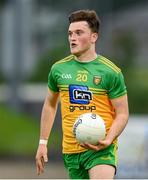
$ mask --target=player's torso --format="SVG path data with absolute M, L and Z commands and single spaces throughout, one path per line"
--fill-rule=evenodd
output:
M 58 66 L 58 70 L 56 72 L 57 82 L 60 93 L 61 103 L 62 120 L 63 132 L 63 153 L 71 153 L 85 151 L 82 147 L 78 145 L 72 133 L 73 124 L 78 116 L 84 113 L 88 112 L 92 112 L 100 115 L 104 119 L 106 126 L 107 131 L 112 123 L 112 121 L 114 114 L 114 110 L 112 106 L 108 97 L 105 81 L 106 71 L 100 63 L 99 65 L 99 60 L 97 59 L 93 61 L 88 63 L 82 63 L 75 60 L 66 61 Z

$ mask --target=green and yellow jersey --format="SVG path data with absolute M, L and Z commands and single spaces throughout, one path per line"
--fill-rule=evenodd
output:
M 126 88 L 121 70 L 114 64 L 110 61 L 104 57 L 100 55 L 94 60 L 89 62 L 80 62 L 76 60 L 74 55 L 71 55 L 55 63 L 52 67 L 48 77 L 48 86 L 52 91 L 60 93 L 61 109 L 62 117 L 63 141 L 63 153 L 78 153 L 87 150 L 82 147 L 79 144 L 76 140 L 73 134 L 73 125 L 75 121 L 78 116 L 84 113 L 90 112 L 95 113 L 99 115 L 104 119 L 106 127 L 106 131 L 107 133 L 113 121 L 115 116 L 115 112 L 110 100 L 111 99 L 120 97 L 127 93 Z

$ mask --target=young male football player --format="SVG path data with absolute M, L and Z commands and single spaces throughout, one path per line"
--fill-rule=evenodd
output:
M 41 119 L 40 139 L 36 157 L 36 165 L 38 174 L 42 173 L 44 168 L 44 162 L 47 162 L 47 143 L 55 117 L 58 101 L 60 98 L 61 104 L 63 139 L 63 153 L 64 163 L 71 179 L 113 179 L 116 171 L 117 161 L 117 137 L 123 132 L 128 120 L 128 109 L 127 92 L 123 76 L 120 69 L 116 65 L 106 58 L 96 52 L 96 42 L 99 36 L 100 21 L 95 11 L 91 10 L 78 10 L 69 15 L 69 22 L 68 37 L 70 45 L 71 55 L 57 62 L 52 67 L 48 79 L 48 93 L 44 103 Z M 73 134 L 73 124 L 78 116 L 87 112 L 91 112 L 100 115 L 105 122 L 107 135 L 105 139 L 98 142 L 98 145 L 92 145 L 87 143 L 79 144 Z

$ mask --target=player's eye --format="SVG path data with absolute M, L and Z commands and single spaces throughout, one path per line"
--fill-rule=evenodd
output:
M 68 36 L 72 37 L 70 36 L 72 36 L 72 32 L 68 32 Z
M 80 31 L 76 31 L 77 36 L 78 35 L 81 35 L 82 33 L 82 31 L 78 30 Z

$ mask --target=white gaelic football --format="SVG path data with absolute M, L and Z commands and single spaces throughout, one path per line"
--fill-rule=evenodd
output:
M 80 115 L 76 120 L 73 127 L 73 131 L 74 135 L 79 143 L 89 143 L 95 145 L 97 145 L 99 140 L 103 140 L 105 138 L 106 132 L 105 124 L 103 119 L 98 115 L 91 113 L 87 113 Z

